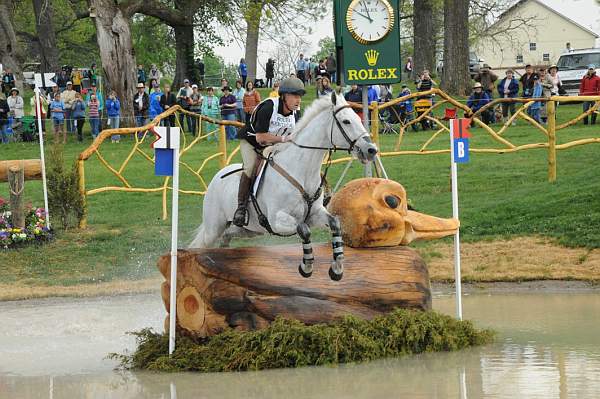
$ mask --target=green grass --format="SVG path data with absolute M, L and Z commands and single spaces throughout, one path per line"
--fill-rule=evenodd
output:
M 146 329 L 137 333 L 138 347 L 133 353 L 125 355 L 111 354 L 112 358 L 119 359 L 124 368 L 174 372 L 188 371 L 205 372 L 239 371 L 324 365 L 365 361 L 425 352 L 453 351 L 492 342 L 495 334 L 489 330 L 478 330 L 470 321 L 461 321 L 432 311 L 426 312 L 397 309 L 389 313 L 369 321 L 348 317 L 341 321 L 326 325 L 307 326 L 295 320 L 276 319 L 269 327 L 258 331 L 242 332 L 230 330 L 201 341 L 179 336 L 176 349 L 172 356 L 168 356 L 168 334 L 157 334 Z
M 551 185 L 547 180 L 547 150 L 539 149 L 510 154 L 472 154 L 470 163 L 459 166 L 459 187 L 462 239 L 469 241 L 485 240 L 526 235 L 541 235 L 553 238 L 563 245 L 596 248 L 600 246 L 600 176 L 596 170 L 600 156 L 600 145 L 590 144 L 558 152 L 558 181 Z M 89 228 L 83 231 L 59 232 L 55 241 L 41 247 L 29 247 L 14 251 L 0 251 L 0 284 L 28 284 L 69 285 L 123 279 L 137 279 L 156 274 L 155 266 L 158 255 L 167 252 L 170 246 L 170 220 L 162 221 L 161 194 L 109 192 L 88 197 Z M 414 207 L 420 211 L 443 217 L 451 216 L 449 154 L 425 156 L 419 155 L 382 159 L 390 177 L 403 184 Z M 193 230 L 201 223 L 202 197 L 183 194 L 180 198 L 180 246 L 184 247 L 192 238 Z M 163 180 L 154 176 L 152 164 L 136 156 L 124 175 L 136 186 L 159 187 Z M 121 183 L 103 168 L 94 155 L 86 164 L 86 189 Z M 14 143 L 0 147 L 0 159 L 23 159 L 40 157 L 37 143 Z M 546 137 L 540 132 L 520 122 L 503 135 L 516 144 L 521 144 L 546 141 Z M 132 141 L 129 136 L 118 144 L 104 143 L 102 151 L 107 160 L 117 166 L 127 155 Z M 585 137 L 600 137 L 600 128 L 580 125 L 558 132 L 558 143 Z M 198 167 L 205 157 L 218 151 L 215 143 L 203 143 L 182 159 Z M 418 149 L 431 135 L 423 132 L 409 132 L 404 139 L 403 149 Z M 31 181 L 26 183 L 26 198 L 36 205 L 43 205 L 41 182 Z M 472 147 L 498 147 L 482 129 L 473 129 Z M 73 160 L 92 142 L 78 143 L 71 137 L 65 148 L 65 159 Z M 237 239 L 233 245 L 273 244 L 298 240 L 261 237 L 250 241 Z M 557 119 L 561 122 L 578 115 L 581 109 L 580 105 L 559 106 Z M 181 188 L 197 190 L 201 188 L 197 180 L 189 174 L 181 173 Z M 390 151 L 394 148 L 395 136 L 381 136 L 382 151 Z M 448 137 L 444 134 L 437 138 L 430 148 L 448 148 Z M 343 168 L 343 164 L 331 168 L 329 181 L 334 185 Z M 216 160 L 209 164 L 204 176 L 207 182 L 219 167 Z M 361 177 L 362 168 L 355 162 L 346 179 Z M 325 231 L 316 231 L 315 240 L 325 241 L 328 237 Z M 4 182 L 0 186 L 0 196 L 8 197 L 8 186 Z M 315 96 L 312 88 L 306 96 Z

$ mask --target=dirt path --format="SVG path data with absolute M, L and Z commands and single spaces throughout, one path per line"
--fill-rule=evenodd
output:
M 521 292 L 525 290 L 587 290 L 600 288 L 600 250 L 590 250 L 583 248 L 567 248 L 557 245 L 542 237 L 524 237 L 514 239 L 472 243 L 463 243 L 461 250 L 463 282 L 467 283 L 465 289 L 474 291 L 483 289 L 507 292 Z M 0 301 L 60 296 L 84 297 L 89 296 L 114 295 L 154 292 L 159 292 L 161 279 L 158 277 L 136 281 L 126 280 L 95 284 L 68 286 L 40 286 L 0 284 Z M 435 242 L 418 249 L 428 264 L 434 291 L 447 291 L 454 279 L 452 242 Z

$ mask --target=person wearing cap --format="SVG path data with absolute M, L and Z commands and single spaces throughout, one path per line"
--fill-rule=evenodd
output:
M 600 95 L 600 77 L 597 76 L 596 71 L 596 65 L 590 63 L 587 73 L 583 77 L 580 84 L 579 95 L 582 96 L 596 96 Z M 583 112 L 587 112 L 594 105 L 594 101 L 584 101 L 583 106 Z M 596 122 L 597 116 L 597 112 L 593 112 L 591 115 L 591 123 L 593 126 Z M 584 116 L 583 121 L 584 125 L 588 125 L 588 116 Z
M 198 85 L 194 84 L 192 86 L 192 93 L 190 97 L 191 101 L 190 107 L 190 111 L 196 114 L 200 115 L 201 113 L 202 102 L 203 98 L 201 94 L 198 89 Z M 199 119 L 195 117 L 191 117 L 192 126 L 191 131 L 196 136 Z
M 476 112 L 491 101 L 491 100 L 487 92 L 484 91 L 481 82 L 476 82 L 473 87 L 473 91 L 471 95 L 468 99 L 466 105 L 471 109 L 472 113 Z M 480 114 L 480 118 L 485 124 L 489 124 L 491 120 L 490 114 L 492 110 L 487 109 Z
M 252 82 L 248 81 L 246 84 L 246 88 L 245 92 L 243 96 L 243 110 L 245 117 L 241 122 L 246 123 L 250 117 L 252 113 L 256 107 L 261 101 L 261 97 L 258 91 L 254 87 Z
M 484 64 L 477 74 L 474 76 L 474 80 L 481 83 L 483 89 L 488 95 L 491 100 L 492 96 L 495 83 L 498 79 L 498 77 L 490 68 L 488 64 Z
M 551 95 L 555 96 L 557 95 L 561 95 L 562 89 L 562 83 L 560 78 L 558 74 L 558 69 L 557 65 L 551 65 L 548 70 L 548 74 L 549 78 L 551 81 L 553 86 L 551 91 Z
M 508 99 L 511 98 L 515 98 L 518 96 L 519 88 L 519 82 L 514 77 L 514 71 L 510 69 L 505 72 L 506 76 L 498 83 L 497 88 L 500 98 Z M 515 102 L 503 102 L 501 105 L 503 118 L 506 119 L 510 113 L 511 117 L 515 112 Z M 515 123 L 513 120 L 513 124 Z
M 110 129 L 118 129 L 120 126 L 120 113 L 121 105 L 115 90 L 111 90 L 111 91 L 106 101 L 106 107 L 108 119 L 108 125 Z M 111 143 L 120 143 L 120 135 L 111 135 Z
M 247 213 L 247 203 L 256 167 L 259 159 L 259 155 L 265 148 L 274 144 L 287 142 L 293 139 L 292 134 L 296 123 L 300 116 L 299 109 L 302 96 L 306 93 L 304 83 L 296 77 L 290 77 L 283 80 L 280 85 L 279 98 L 267 98 L 257 106 L 245 126 L 239 130 L 238 135 L 240 139 L 240 151 L 243 162 L 243 173 L 241 174 L 238 192 L 238 207 L 233 218 L 233 224 L 240 227 L 246 225 Z
M 537 101 L 531 104 L 527 110 L 527 112 L 537 123 L 542 123 L 541 118 L 541 111 L 542 105 L 540 101 Z M 532 78 L 534 83 L 533 86 L 533 90 L 531 98 L 543 98 L 543 86 L 539 74 L 533 74 Z
M 75 97 L 76 92 L 73 88 L 73 84 L 70 80 L 66 84 L 66 89 L 62 93 L 61 98 L 65 105 L 65 111 L 66 129 L 67 133 L 75 133 L 75 128 L 72 117 L 71 113 L 72 107 Z
M 19 90 L 16 88 L 12 88 L 10 91 L 10 96 L 6 99 L 10 110 L 10 115 L 14 118 L 15 125 L 20 126 L 22 119 L 24 116 L 24 102 L 23 98 L 19 94 Z
M 527 64 L 525 67 L 525 74 L 521 75 L 520 82 L 522 86 L 522 97 L 527 98 L 532 97 L 534 84 L 534 79 L 532 78 L 536 75 L 532 66 L 533 65 Z
M 145 87 L 144 83 L 137 83 L 137 91 L 133 98 L 133 102 L 134 114 L 136 122 L 136 126 L 140 127 L 145 125 L 148 114 L 149 104 L 149 96 L 145 91 Z M 140 133 L 137 135 L 140 136 Z
M 219 100 L 219 104 L 221 111 L 221 116 L 223 120 L 235 121 L 235 115 L 236 101 L 235 97 L 231 93 L 231 87 L 227 86 L 222 87 L 223 94 Z M 230 125 L 226 125 L 225 129 L 226 129 L 227 140 L 234 140 L 236 137 L 236 130 L 235 126 Z
M 180 88 L 176 97 L 179 105 L 185 110 L 189 111 L 191 103 L 191 98 L 192 90 L 189 79 L 184 79 L 183 83 L 185 84 Z M 193 131 L 192 126 L 192 117 L 183 113 L 179 113 L 179 122 L 183 130 L 184 126 L 184 119 L 187 120 L 187 127 L 189 131 Z

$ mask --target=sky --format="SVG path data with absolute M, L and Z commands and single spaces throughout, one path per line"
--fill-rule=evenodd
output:
M 600 34 L 600 3 L 596 0 L 540 0 L 544 3 L 578 23 Z M 313 27 L 313 32 L 307 38 L 310 44 L 307 48 L 303 49 L 304 55 L 310 55 L 318 51 L 317 42 L 324 37 L 333 37 L 332 13 L 330 9 L 325 17 L 321 20 L 316 22 Z M 240 45 L 234 42 L 222 47 L 217 47 L 214 52 L 223 57 L 227 63 L 237 64 L 244 55 L 244 51 Z M 264 64 L 269 55 L 269 51 L 274 48 L 274 44 L 268 40 L 262 40 L 259 44 L 259 63 Z M 598 40 L 596 46 L 600 46 Z

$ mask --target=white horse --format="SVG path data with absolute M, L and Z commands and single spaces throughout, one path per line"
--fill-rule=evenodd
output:
M 219 171 L 208 186 L 203 205 L 203 221 L 190 245 L 191 248 L 207 248 L 217 246 L 224 235 L 234 236 L 249 232 L 264 234 L 268 232 L 278 235 L 299 235 L 303 243 L 303 260 L 299 267 L 300 275 L 307 277 L 311 276 L 314 260 L 310 238 L 310 227 L 329 227 L 332 233 L 333 261 L 328 273 L 333 280 L 341 280 L 343 272 L 343 250 L 339 220 L 328 212 L 323 204 L 321 165 L 327 153 L 339 149 L 349 151 L 363 163 L 374 160 L 378 148 L 371 142 L 369 134 L 364 128 L 359 117 L 350 107 L 341 95 L 332 92 L 331 98 L 326 97 L 314 101 L 294 128 L 291 141 L 273 145 L 269 164 L 264 173 L 256 199 L 256 206 L 248 205 L 249 216 L 248 223 L 243 229 L 231 224 L 237 205 L 237 195 L 241 170 L 241 164 L 232 164 Z M 263 223 L 259 223 L 262 215 Z

